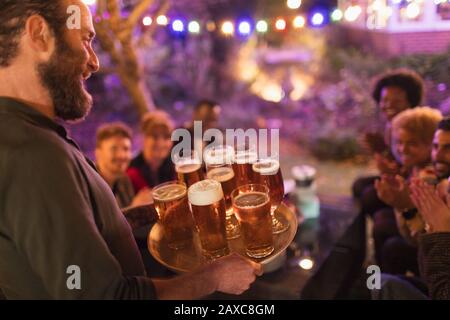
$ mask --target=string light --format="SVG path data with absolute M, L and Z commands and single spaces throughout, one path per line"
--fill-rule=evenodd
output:
M 311 19 L 311 23 L 315 26 L 319 26 L 323 24 L 325 20 L 325 19 L 322 13 L 318 12 L 317 12 L 315 13 L 314 13 Z
M 207 31 L 212 32 L 214 32 L 216 29 L 216 24 L 212 21 L 208 21 L 206 25 L 206 27 Z
M 296 9 L 300 8 L 300 7 L 302 3 L 302 1 L 300 0 L 287 0 L 287 4 L 288 8 L 292 9 Z
M 275 24 L 276 29 L 281 31 L 286 29 L 286 21 L 283 19 L 278 19 Z
M 257 32 L 264 33 L 268 31 L 268 25 L 266 21 L 262 20 L 261 20 L 257 22 L 256 27 L 255 27 Z
M 156 21 L 158 25 L 162 25 L 164 26 L 168 24 L 168 19 L 165 15 L 161 15 L 157 17 Z
M 144 17 L 142 22 L 144 26 L 149 26 L 151 25 L 153 21 L 151 17 L 147 16 Z
M 200 24 L 196 21 L 193 21 L 189 22 L 188 26 L 188 30 L 190 33 L 194 33 L 196 34 L 200 33 Z
M 239 23 L 238 29 L 240 34 L 243 35 L 249 35 L 251 32 L 251 27 L 250 23 L 246 21 L 243 21 Z
M 294 28 L 301 28 L 305 26 L 306 22 L 305 18 L 302 16 L 298 16 L 293 20 L 293 24 Z
M 332 13 L 331 15 L 331 19 L 334 21 L 338 21 L 342 20 L 343 16 L 343 12 L 339 9 L 335 9 Z
M 173 21 L 172 26 L 173 31 L 178 32 L 184 32 L 184 23 L 179 19 L 177 19 Z
M 226 35 L 232 35 L 234 32 L 234 26 L 232 22 L 228 21 L 227 21 L 222 24 L 222 29 L 221 27 L 222 33 L 224 33 Z

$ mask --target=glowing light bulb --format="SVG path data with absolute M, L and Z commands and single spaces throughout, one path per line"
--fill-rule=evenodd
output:
M 302 16 L 298 16 L 293 20 L 293 24 L 294 28 L 301 28 L 305 26 L 306 22 L 305 18 Z
M 323 24 L 325 19 L 322 13 L 316 12 L 312 17 L 311 21 L 314 26 L 319 26 Z
M 257 22 L 256 27 L 257 32 L 264 33 L 268 31 L 268 25 L 266 21 L 262 20 L 261 20 Z
M 314 263 L 311 258 L 304 258 L 299 261 L 299 265 L 302 269 L 307 270 L 313 269 Z
M 283 19 L 278 19 L 276 22 L 275 26 L 277 30 L 285 30 L 286 26 L 286 21 Z
M 197 33 L 197 35 L 200 31 L 200 24 L 196 21 L 191 21 L 188 25 L 188 31 L 191 33 Z
M 288 8 L 292 9 L 296 9 L 300 8 L 300 7 L 302 3 L 302 1 L 300 0 L 287 0 L 287 4 Z
M 184 24 L 181 20 L 177 19 L 173 21 L 172 26 L 173 31 L 178 32 L 184 32 Z
M 153 21 L 151 17 L 147 16 L 145 17 L 144 17 L 142 22 L 144 26 L 149 26 L 151 25 Z
M 164 26 L 168 24 L 168 19 L 165 15 L 161 15 L 157 17 L 156 21 L 158 25 L 164 25 Z
M 234 26 L 232 22 L 228 21 L 227 21 L 222 24 L 222 29 L 221 27 L 222 33 L 224 33 L 226 35 L 232 35 L 234 32 Z
M 335 9 L 332 13 L 331 15 L 331 19 L 334 21 L 338 21 L 342 20 L 343 16 L 344 16 L 342 11 L 340 9 Z
M 240 34 L 245 35 L 249 35 L 251 32 L 251 27 L 250 23 L 246 21 L 243 21 L 239 23 L 238 29 Z

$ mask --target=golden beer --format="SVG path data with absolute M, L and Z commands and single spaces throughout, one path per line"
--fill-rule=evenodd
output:
M 275 212 L 282 202 L 284 198 L 284 184 L 281 170 L 279 161 L 274 159 L 263 159 L 265 160 L 260 160 L 253 164 L 252 168 L 254 173 L 255 180 L 260 184 L 266 185 L 269 189 L 269 192 L 271 204 L 271 212 L 273 219 L 273 233 L 280 233 L 286 231 L 288 228 L 288 224 L 283 222 L 279 220 L 275 217 Z
M 207 178 L 215 180 L 221 183 L 222 188 L 224 195 L 226 210 L 226 229 L 227 239 L 234 239 L 240 237 L 240 229 L 239 224 L 234 215 L 231 199 L 231 192 L 237 187 L 235 174 L 232 166 L 234 158 L 234 150 L 231 146 L 223 145 L 219 145 L 217 146 L 209 147 L 205 152 L 204 158 L 207 169 Z
M 180 249 L 186 246 L 192 242 L 194 228 L 194 224 L 187 197 L 187 189 L 185 185 L 176 181 L 172 181 L 157 186 L 152 190 L 155 208 L 157 211 L 160 223 L 163 227 L 164 233 L 169 247 L 173 249 Z
M 240 223 L 243 236 L 246 248 L 247 255 L 254 258 L 262 258 L 271 254 L 274 250 L 272 228 L 272 221 L 270 213 L 270 200 L 267 187 L 262 185 L 249 184 L 238 188 L 232 193 L 233 205 L 236 215 Z
M 191 204 L 193 215 L 199 234 L 202 248 L 205 256 L 211 258 L 217 258 L 228 254 L 229 250 L 226 235 L 226 213 L 224 197 L 221 185 L 218 181 L 207 179 L 196 183 L 191 186 L 188 191 L 188 197 Z
M 189 159 L 184 161 L 180 162 L 176 165 L 176 169 L 178 180 L 185 183 L 189 187 L 195 183 L 204 179 L 204 175 L 202 165 L 198 162 L 194 160 L 190 161 Z
M 237 152 L 235 156 L 235 160 L 233 164 L 233 168 L 236 176 L 236 181 L 238 186 L 243 186 L 243 185 L 255 183 L 254 176 L 252 168 L 253 163 L 257 162 L 257 153 L 250 151 L 245 151 L 241 152 Z

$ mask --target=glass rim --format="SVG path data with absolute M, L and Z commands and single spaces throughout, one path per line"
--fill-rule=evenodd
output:
M 172 180 L 159 184 L 152 188 L 151 192 L 153 199 L 155 199 L 159 201 L 170 201 L 179 199 L 186 195 L 187 195 L 187 191 L 188 189 L 186 183 L 183 182 L 178 180 Z M 155 196 L 155 191 L 167 186 L 169 186 L 170 185 L 180 185 L 184 187 L 184 193 L 178 197 L 171 199 L 168 200 L 164 199 L 159 198 L 161 197 Z
M 231 193 L 231 196 L 233 200 L 236 196 L 236 192 L 239 192 L 238 194 L 240 194 L 239 190 L 246 188 L 248 188 L 248 192 L 255 191 L 250 188 L 252 187 L 256 187 L 264 189 L 264 194 L 265 192 L 268 196 L 270 194 L 270 190 L 269 189 L 266 185 L 262 184 L 254 183 L 250 183 L 252 184 L 246 184 L 238 187 L 234 189 Z

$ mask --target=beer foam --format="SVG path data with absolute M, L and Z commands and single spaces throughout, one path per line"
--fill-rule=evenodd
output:
M 198 182 L 192 185 L 188 190 L 188 196 L 189 200 L 192 205 L 200 206 L 204 206 L 212 204 L 219 201 L 224 198 L 223 191 L 221 185 L 218 181 L 210 179 L 206 179 Z
M 209 165 L 228 164 L 232 164 L 234 161 L 234 151 L 232 147 L 226 146 L 228 147 L 213 149 L 215 148 L 207 149 L 205 152 L 204 159 L 206 164 Z
M 175 200 L 182 197 L 186 194 L 186 188 L 184 185 L 178 184 L 169 184 L 158 188 L 152 192 L 153 194 L 153 198 L 157 200 L 164 201 L 170 201 Z
M 235 176 L 234 173 L 233 169 L 230 167 L 218 167 L 220 168 L 215 168 L 208 171 L 207 176 L 208 179 L 217 180 L 215 181 L 221 182 L 225 182 L 231 179 Z
M 256 152 L 237 152 L 236 155 L 235 162 L 238 164 L 252 164 L 256 162 L 258 157 Z
M 258 173 L 262 175 L 272 175 L 277 174 L 280 168 L 280 162 L 276 160 L 271 159 L 269 160 L 265 160 L 259 161 L 252 166 L 253 171 Z
M 238 195 L 235 199 L 235 203 L 237 207 L 244 208 L 254 208 L 262 206 L 266 204 L 270 200 L 267 194 L 261 192 L 253 191 L 254 192 L 250 192 Z
M 190 173 L 200 169 L 201 165 L 200 163 L 192 160 L 188 160 L 186 161 L 185 161 L 178 163 L 176 167 L 176 171 L 180 173 Z

